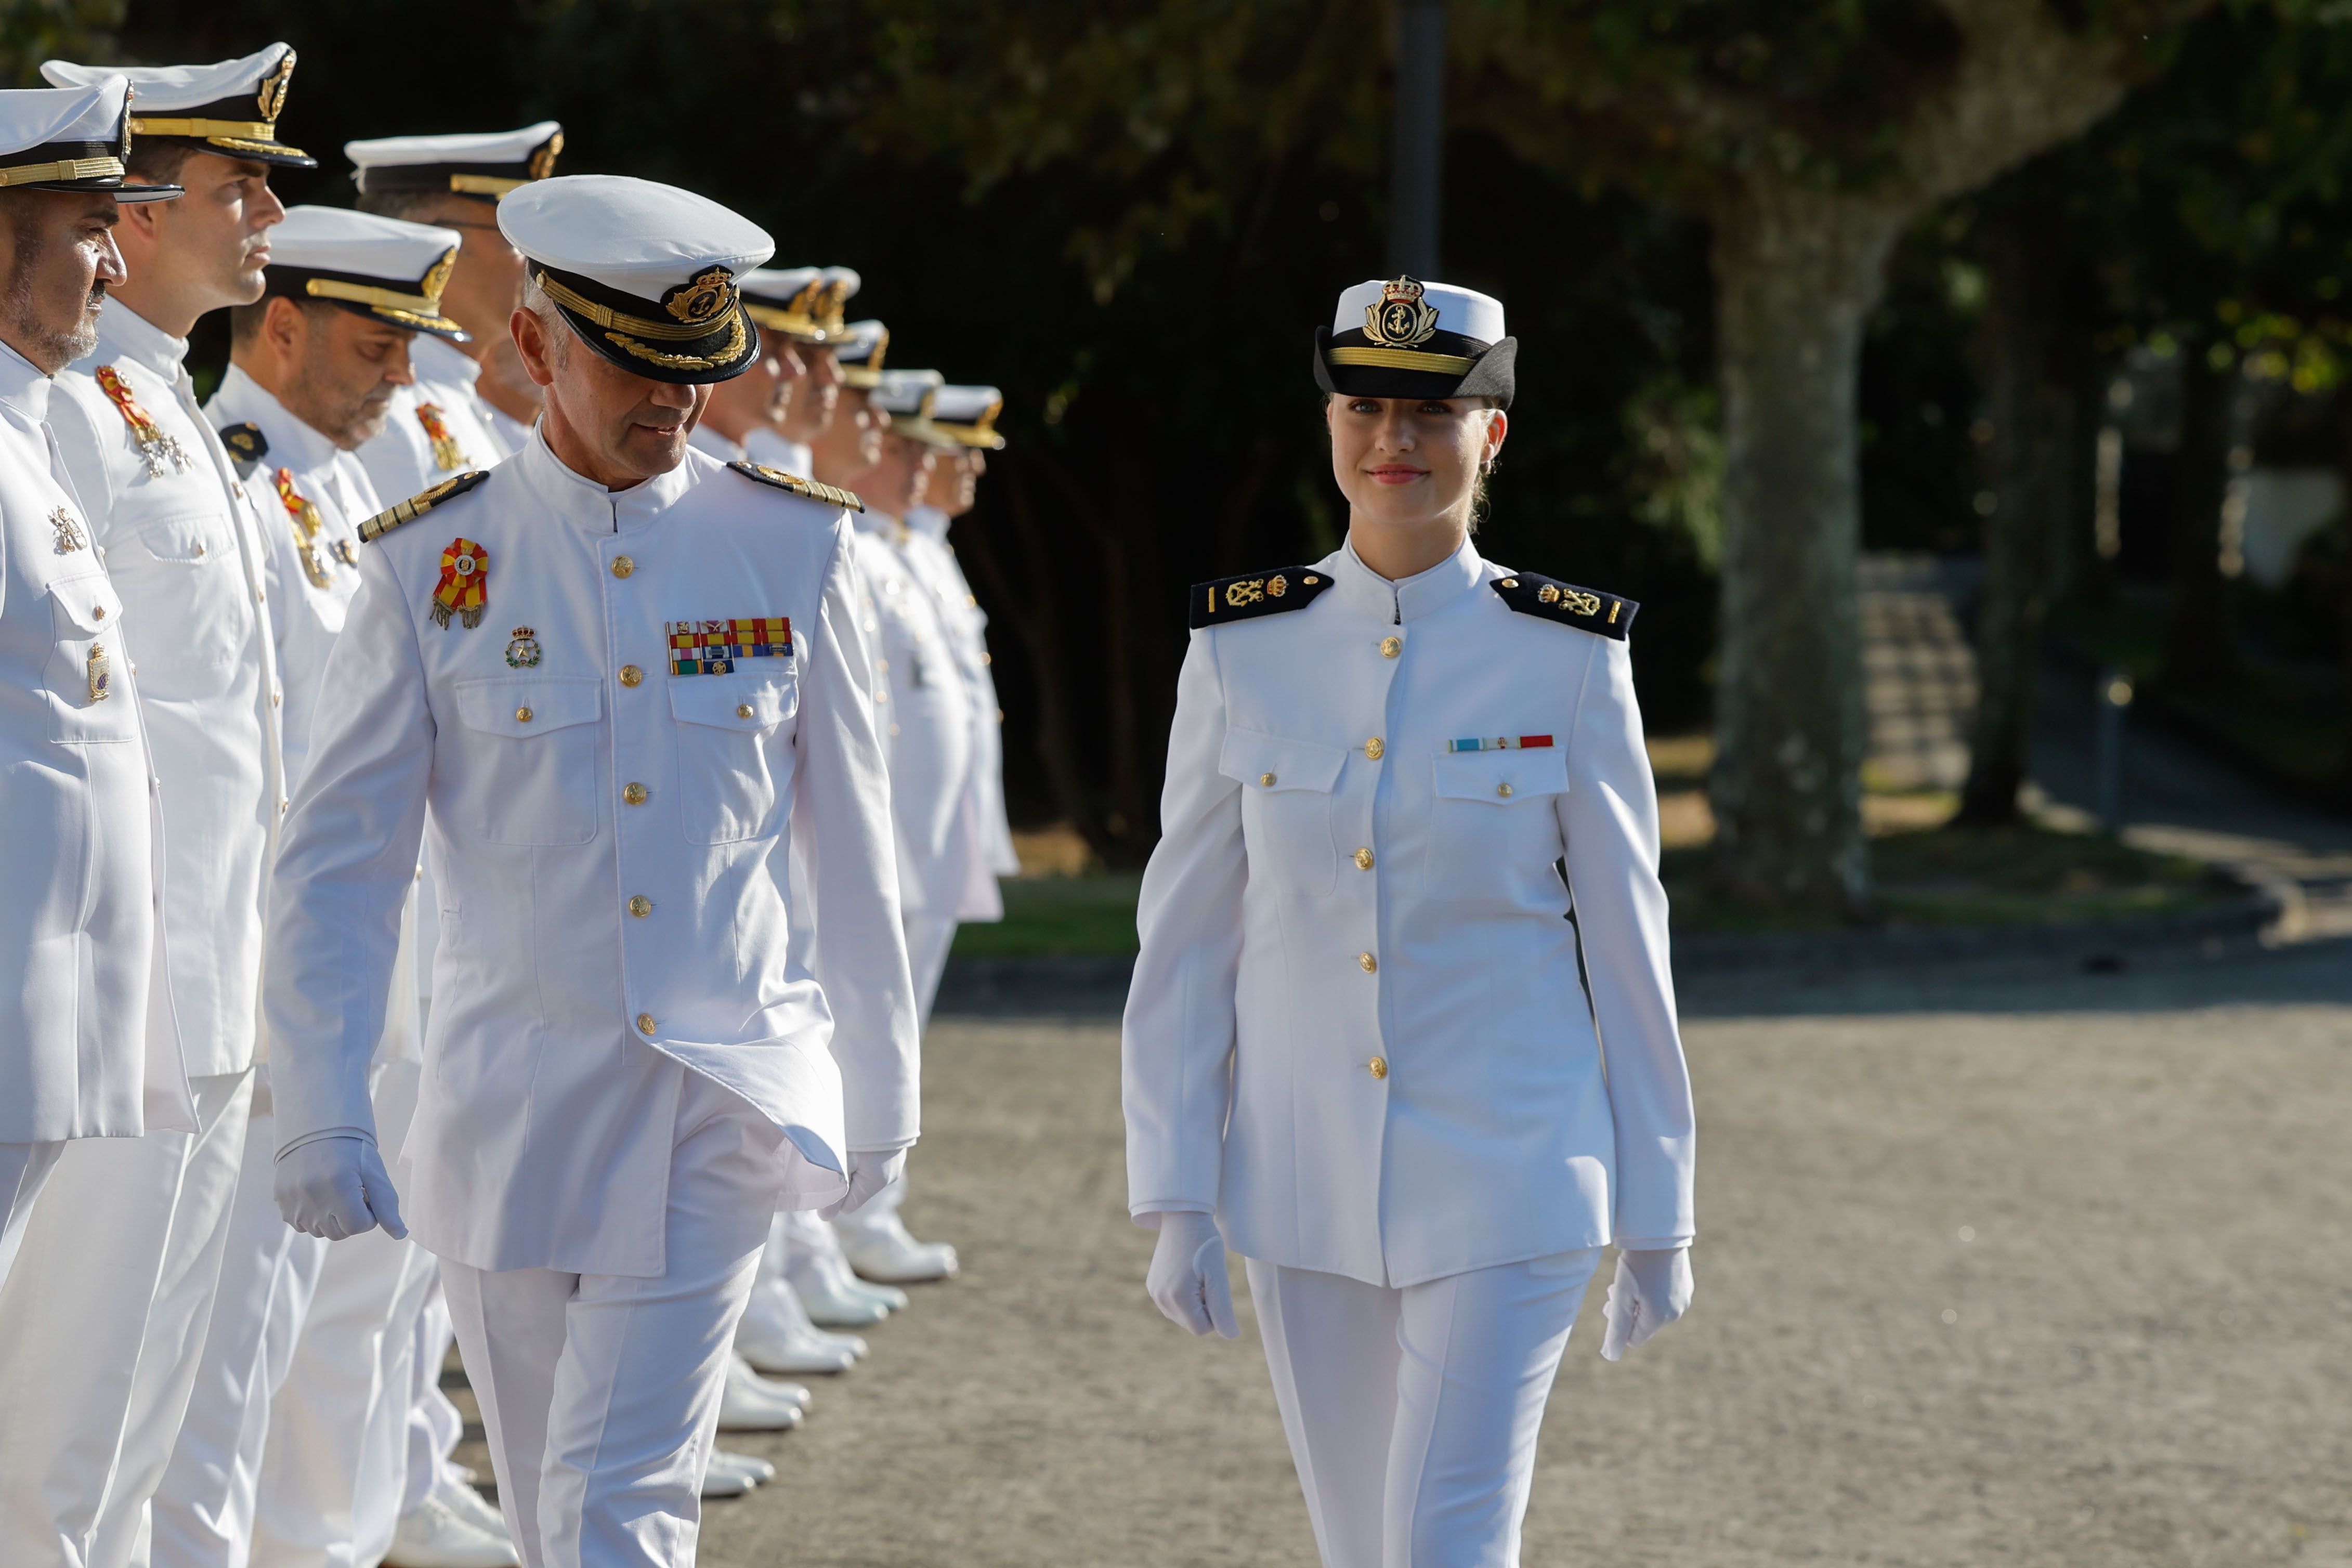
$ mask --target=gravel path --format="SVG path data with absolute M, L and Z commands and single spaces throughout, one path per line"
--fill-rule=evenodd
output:
M 2118 976 L 1941 976 L 1910 988 L 1885 977 L 1771 996 L 1758 984 L 1693 996 L 1688 1035 L 1704 1131 L 1697 1302 L 1690 1318 L 1616 1368 L 1597 1359 L 1600 1289 L 1591 1292 L 1553 1399 L 1524 1557 L 1533 1565 L 1849 1563 L 1957 1565 L 2352 1564 L 2352 953 L 2330 943 L 2198 967 L 2194 960 Z M 1140 1293 L 1150 1237 L 1124 1219 L 1115 1028 L 1107 1022 L 945 1022 L 929 1046 L 927 1126 L 909 1215 L 919 1233 L 959 1241 L 967 1268 L 875 1333 L 869 1361 L 822 1387 L 809 1425 L 781 1439 L 728 1438 L 780 1464 L 777 1484 L 707 1513 L 701 1561 L 711 1567 L 1313 1564 L 1313 1551 L 1247 1311 L 1240 1342 L 1194 1342 L 1163 1322 Z

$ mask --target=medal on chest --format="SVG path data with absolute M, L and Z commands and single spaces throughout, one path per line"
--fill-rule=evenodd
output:
M 761 658 L 791 658 L 793 650 L 790 617 L 776 616 L 675 622 L 665 623 L 672 674 L 681 676 L 732 673 L 737 660 Z
M 176 438 L 162 430 L 139 404 L 125 378 L 112 366 L 99 366 L 95 374 L 99 385 L 124 418 L 150 478 L 161 478 L 172 470 L 187 471 L 193 467 L 192 459 Z
M 447 628 L 454 613 L 467 629 L 479 626 L 487 605 L 488 553 L 478 542 L 457 537 L 442 552 L 440 576 L 434 592 L 430 614 L 436 625 Z
M 93 641 L 86 659 L 86 671 L 89 699 L 93 703 L 107 700 L 112 695 L 110 682 L 110 662 L 103 644 Z
M 432 404 L 418 404 L 415 412 L 428 438 L 436 466 L 443 471 L 454 471 L 470 468 L 470 461 L 448 429 L 439 406 Z
M 74 552 L 84 548 L 86 541 L 76 520 L 65 507 L 60 506 L 53 510 L 47 520 L 56 531 L 55 552 L 61 554 Z
M 505 657 L 508 666 L 516 668 L 534 668 L 541 663 L 542 652 L 532 627 L 525 626 L 514 628 L 512 637 L 506 650 Z
M 331 585 L 331 574 L 319 548 L 318 540 L 324 522 L 315 504 L 297 492 L 291 469 L 281 466 L 274 473 L 275 489 L 288 515 L 299 555 L 309 581 L 321 590 Z

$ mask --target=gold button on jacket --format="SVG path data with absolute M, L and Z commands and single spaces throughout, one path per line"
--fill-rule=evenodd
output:
M 1368 952 L 1360 953 L 1358 961 L 1360 968 L 1367 973 L 1376 972 L 1378 965 L 1376 958 Z
M 639 1013 L 635 1023 L 642 1035 L 650 1036 L 656 1032 L 656 1025 L 654 1016 L 648 1013 Z
M 1354 863 L 1360 870 L 1370 870 L 1375 863 L 1375 858 L 1372 850 L 1368 847 L 1359 847 L 1354 852 L 1352 858 Z
M 611 566 L 612 574 L 617 579 L 626 579 L 634 573 L 635 563 L 631 556 L 625 554 L 614 557 Z
M 635 688 L 642 682 L 644 676 L 640 667 L 632 664 L 623 666 L 618 673 L 618 679 L 625 687 Z
M 1388 1074 L 1388 1066 L 1384 1058 L 1377 1056 L 1370 1059 L 1368 1069 L 1374 1079 L 1384 1079 Z
M 1379 646 L 1380 651 L 1384 658 L 1393 658 L 1400 656 L 1402 645 L 1402 639 L 1393 635 L 1383 639 Z
M 1364 747 L 1364 754 L 1368 760 L 1379 761 L 1383 757 L 1385 750 L 1384 741 L 1380 737 L 1373 737 L 1367 742 Z
M 516 710 L 516 719 L 520 722 L 530 723 L 534 718 L 534 711 L 530 706 L 520 706 Z
M 646 785 L 638 782 L 631 782 L 625 785 L 623 792 L 623 798 L 625 803 L 632 805 L 643 805 L 648 797 L 648 792 Z
M 627 907 L 633 917 L 643 918 L 649 915 L 653 908 L 651 900 L 643 895 L 636 895 L 630 898 Z

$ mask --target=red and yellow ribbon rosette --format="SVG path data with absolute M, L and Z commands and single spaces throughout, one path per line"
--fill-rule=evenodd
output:
M 440 577 L 433 595 L 432 617 L 440 626 L 447 627 L 454 613 L 467 628 L 479 626 L 487 605 L 488 553 L 479 543 L 460 537 L 453 541 L 442 552 Z

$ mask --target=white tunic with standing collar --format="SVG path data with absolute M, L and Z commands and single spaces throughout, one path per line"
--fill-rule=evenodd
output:
M 841 1195 L 846 1151 L 904 1148 L 917 1138 L 917 1040 L 861 596 L 844 515 L 688 453 L 678 469 L 615 493 L 569 470 L 539 437 L 481 481 L 362 547 L 362 586 L 326 671 L 339 701 L 324 710 L 287 826 L 274 888 L 267 995 L 281 1147 L 336 1127 L 372 1129 L 365 1070 L 382 1019 L 401 905 L 424 835 L 441 905 L 424 1081 L 409 1140 L 405 1214 L 425 1247 L 475 1268 L 657 1276 L 681 1072 L 698 1072 L 748 1101 L 782 1132 L 786 1203 L 814 1207 Z M 788 950 L 801 921 L 823 927 L 812 974 Z M 798 862 L 813 909 L 787 893 Z
M 374 489 L 388 506 L 458 473 L 490 468 L 512 453 L 513 447 L 499 434 L 477 389 L 482 365 L 452 343 L 430 332 L 418 331 L 407 345 L 415 384 L 395 393 L 383 430 L 356 449 Z
M 1391 584 L 1347 550 L 1235 587 L 1230 604 L 1302 605 L 1195 630 L 1181 673 L 1162 805 L 1162 836 L 1144 879 L 1139 918 L 1142 943 L 1125 1018 L 1124 1058 L 1131 1211 L 1214 1210 L 1233 1247 L 1249 1258 L 1391 1287 L 1603 1245 L 1667 1247 L 1692 1237 L 1694 1120 L 1671 984 L 1655 798 L 1623 641 L 1511 609 L 1494 586 L 1510 576 L 1467 543 L 1434 569 Z M 1579 931 L 1591 990 L 1579 982 Z

